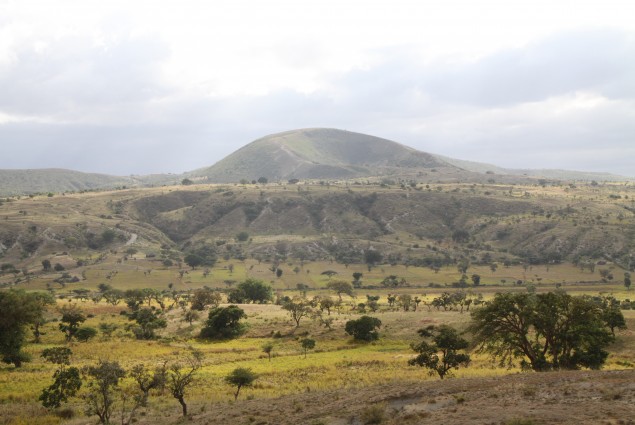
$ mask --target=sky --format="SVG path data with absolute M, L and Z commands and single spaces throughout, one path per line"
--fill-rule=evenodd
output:
M 514 168 L 553 168 L 635 175 L 635 4 L 630 0 L 537 0 L 527 1 L 505 0 L 362 0 L 151 0 L 0 0 L 0 168 L 63 168 L 120 175 L 181 172 L 208 166 L 259 137 L 296 128 L 323 127 L 344 129 L 383 137 L 427 152 Z

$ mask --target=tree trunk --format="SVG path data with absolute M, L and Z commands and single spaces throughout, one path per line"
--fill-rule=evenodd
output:
M 235 394 L 235 401 L 236 401 L 239 395 L 239 394 L 241 387 L 242 386 L 238 385 L 237 390 Z
M 177 399 L 181 405 L 182 407 L 182 412 L 184 417 L 188 416 L 187 415 L 187 406 L 185 402 L 183 397 L 178 397 Z

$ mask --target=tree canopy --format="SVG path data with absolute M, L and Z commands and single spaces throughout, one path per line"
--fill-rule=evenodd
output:
M 273 298 L 273 291 L 270 285 L 266 284 L 262 281 L 257 279 L 249 278 L 239 284 L 237 288 L 233 289 L 228 296 L 228 301 L 234 303 L 266 303 Z
M 207 321 L 201 331 L 201 338 L 220 339 L 233 338 L 240 335 L 244 330 L 244 326 L 240 323 L 240 319 L 247 317 L 244 311 L 236 305 L 230 305 L 227 307 L 217 307 L 210 310 Z
M 428 368 L 431 375 L 437 374 L 442 379 L 451 372 L 452 369 L 458 369 L 460 365 L 468 365 L 470 361 L 469 355 L 458 351 L 468 349 L 468 341 L 461 337 L 455 329 L 447 325 L 442 325 L 437 327 L 431 325 L 418 331 L 419 335 L 432 342 L 424 340 L 417 344 L 412 344 L 412 349 L 418 353 L 416 357 L 407 361 L 411 365 L 417 365 L 423 367 Z
M 21 350 L 25 342 L 27 325 L 37 322 L 41 317 L 44 310 L 44 304 L 40 302 L 36 293 L 27 293 L 23 291 L 13 290 L 8 291 L 0 291 L 0 353 L 3 362 L 13 364 L 17 367 L 21 366 L 23 361 L 29 361 L 29 356 Z
M 582 367 L 598 369 L 603 365 L 608 355 L 604 349 L 614 340 L 611 332 L 603 318 L 604 312 L 600 304 L 587 297 L 573 296 L 560 291 L 541 294 L 529 293 L 497 293 L 495 298 L 484 306 L 472 312 L 472 322 L 469 329 L 473 334 L 480 351 L 489 353 L 503 364 L 511 365 L 514 359 L 520 359 L 521 366 L 537 371 L 557 369 L 578 369 Z
M 366 341 L 373 341 L 379 339 L 379 334 L 377 328 L 381 327 L 381 320 L 368 316 L 363 316 L 358 319 L 348 321 L 345 326 L 345 332 L 354 337 L 355 340 Z

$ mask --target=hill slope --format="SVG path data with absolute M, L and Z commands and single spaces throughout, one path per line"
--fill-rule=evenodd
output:
M 0 196 L 54 192 L 78 191 L 111 188 L 118 186 L 131 185 L 135 183 L 131 178 L 92 173 L 85 173 L 76 171 L 61 169 L 18 169 L 16 170 L 0 170 Z
M 401 174 L 406 170 L 435 169 L 461 170 L 431 155 L 382 138 L 347 131 L 332 129 L 301 129 L 270 135 L 257 140 L 242 148 L 210 167 L 193 171 L 191 175 L 197 177 L 205 177 L 212 182 L 236 182 L 242 179 L 252 180 L 264 176 L 270 180 L 282 180 L 294 178 L 305 179 L 336 179 Z
M 433 155 L 437 158 L 450 164 L 468 171 L 479 173 L 485 173 L 489 172 L 501 175 L 526 176 L 530 177 L 560 180 L 607 181 L 633 181 L 634 178 L 609 173 L 553 169 L 512 169 L 500 167 L 492 164 L 457 159 L 439 155 Z

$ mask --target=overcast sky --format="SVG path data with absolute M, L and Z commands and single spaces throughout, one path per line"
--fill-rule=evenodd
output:
M 558 168 L 607 172 L 635 176 L 635 5 L 631 0 L 574 1 L 548 0 L 432 0 L 392 1 L 354 0 L 178 0 L 107 0 L 0 0 L 0 168 L 66 168 L 123 175 L 186 171 L 212 164 L 240 147 L 264 135 L 297 128 L 326 127 L 345 129 L 384 137 L 424 151 L 515 168 Z

